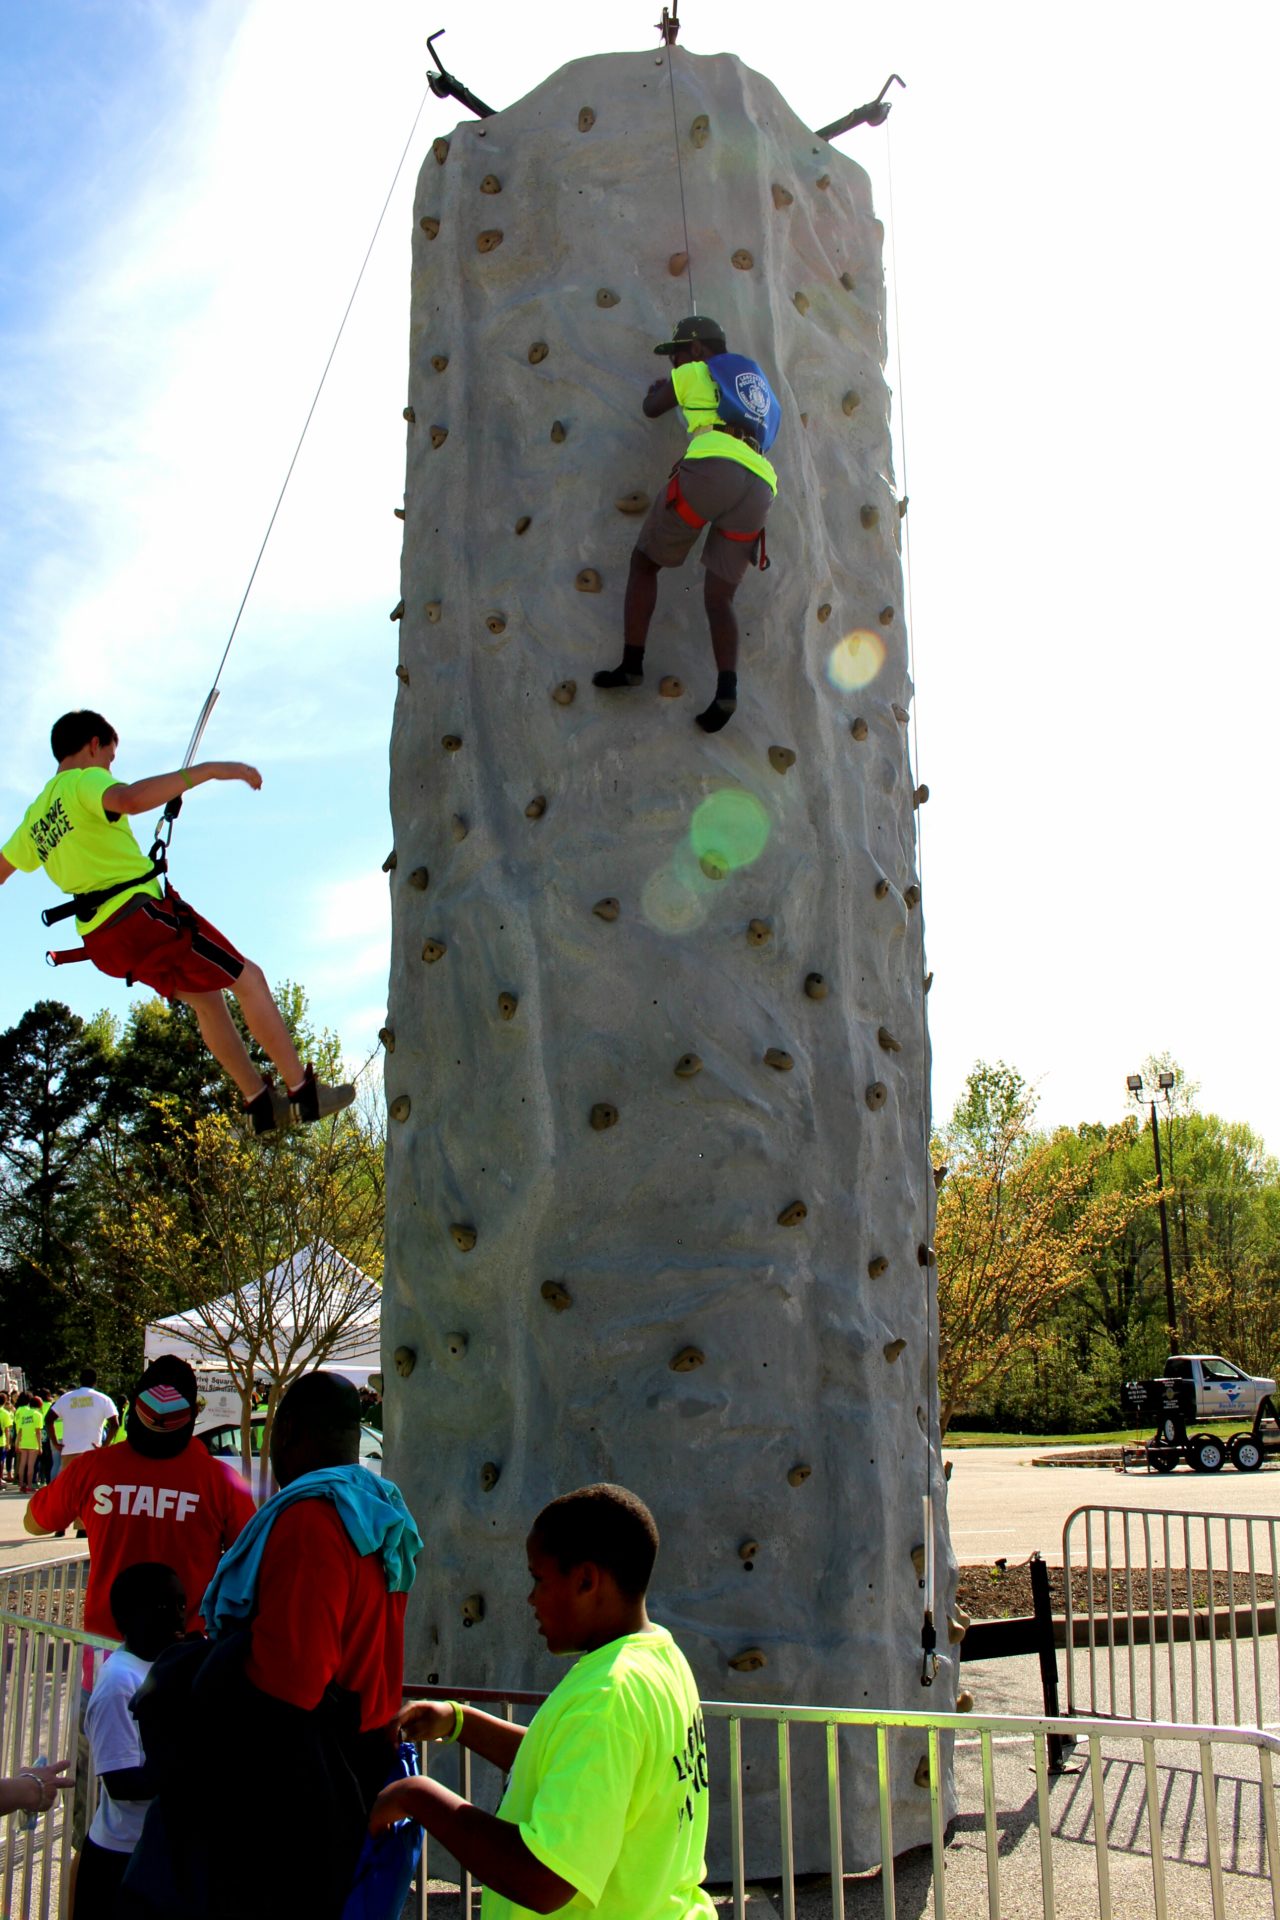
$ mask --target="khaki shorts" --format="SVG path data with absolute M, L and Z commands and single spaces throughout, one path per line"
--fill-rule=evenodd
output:
M 680 461 L 677 470 L 682 495 L 692 510 L 709 522 L 701 563 L 708 571 L 736 586 L 743 578 L 756 552 L 751 542 L 726 539 L 725 532 L 755 533 L 762 529 L 774 496 L 770 484 L 741 463 L 728 458 L 706 457 Z M 679 567 L 686 559 L 703 530 L 686 524 L 673 506 L 667 506 L 665 483 L 650 509 L 637 540 L 637 549 L 660 567 Z

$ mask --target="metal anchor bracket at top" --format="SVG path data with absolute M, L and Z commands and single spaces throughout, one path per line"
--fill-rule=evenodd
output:
M 446 30 L 440 29 L 426 40 L 428 51 L 438 71 L 428 73 L 427 78 L 431 92 L 439 99 L 453 98 L 479 118 L 492 117 L 496 110 L 486 104 L 444 68 L 435 51 L 434 42 L 440 38 Z

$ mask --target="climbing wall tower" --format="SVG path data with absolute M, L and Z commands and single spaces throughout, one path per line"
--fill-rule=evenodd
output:
M 523 1539 L 545 1500 L 592 1479 L 621 1480 L 653 1504 L 664 1536 L 653 1611 L 679 1635 L 706 1698 L 913 1707 L 954 1698 L 945 1614 L 952 1570 L 943 1532 L 935 1539 L 942 1668 L 930 1694 L 920 1689 L 924 1490 L 943 1491 L 929 1428 L 928 1075 L 899 536 L 885 381 L 881 239 L 864 171 L 805 127 L 768 82 L 731 57 L 675 54 L 675 123 L 665 50 L 578 60 L 495 118 L 464 122 L 425 157 L 415 205 L 403 568 L 392 763 L 394 945 L 387 1032 L 388 1230 L 384 1318 L 390 1468 L 423 1520 L 428 1550 L 410 1621 L 409 1673 L 480 1685 L 549 1686 L 557 1676 L 527 1616 Z M 639 401 L 665 367 L 652 348 L 690 308 L 675 161 L 679 138 L 697 304 L 770 373 L 784 406 L 769 571 L 743 583 L 740 707 L 714 739 L 692 724 L 715 685 L 697 565 L 663 575 L 642 690 L 600 694 L 590 673 L 618 660 L 627 562 L 642 512 L 684 444 L 676 414 L 650 423 Z M 849 1860 L 876 1857 L 874 1748 L 851 1741 L 842 1769 Z M 928 1837 L 920 1739 L 894 1746 L 895 1844 Z M 825 1794 L 816 1772 L 797 1798 L 799 1865 L 824 1865 Z

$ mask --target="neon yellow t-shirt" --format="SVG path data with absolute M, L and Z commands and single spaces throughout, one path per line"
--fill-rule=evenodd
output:
M 39 1449 L 41 1431 L 43 1424 L 43 1413 L 37 1408 L 28 1406 L 16 1408 L 14 1416 L 18 1449 Z
M 692 436 L 684 458 L 713 457 L 734 459 L 764 479 L 777 494 L 777 474 L 765 456 L 732 435 L 713 431 L 716 424 L 722 424 L 718 411 L 718 391 L 706 364 L 700 361 L 673 368 L 671 376 L 674 391 Z
M 708 1817 L 706 1748 L 697 1690 L 688 1664 L 665 1627 L 620 1638 L 580 1658 L 535 1715 L 517 1754 L 498 1816 L 518 1825 L 523 1841 L 538 1860 L 577 1889 L 562 1914 L 592 1913 L 597 1920 L 714 1920 L 715 1910 L 702 1885 Z M 486 1887 L 481 1920 L 510 1920 L 529 1911 Z
M 143 879 L 151 865 L 140 849 L 126 816 L 110 821 L 101 806 L 104 792 L 119 783 L 108 768 L 86 767 L 56 773 L 24 815 L 22 823 L 0 851 L 13 866 L 28 873 L 43 865 L 51 881 L 66 895 L 88 892 L 139 876 L 139 884 L 113 897 L 88 920 L 74 922 L 82 934 L 100 925 L 138 892 L 160 897 L 159 883 Z
M 13 1410 L 6 1406 L 0 1405 L 0 1436 L 3 1436 L 6 1444 L 14 1425 L 14 1417 Z

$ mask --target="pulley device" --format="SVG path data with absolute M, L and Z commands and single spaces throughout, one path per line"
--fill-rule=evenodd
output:
M 488 106 L 445 69 L 435 51 L 434 42 L 440 38 L 446 30 L 441 29 L 427 39 L 428 50 L 437 70 L 427 74 L 428 84 L 433 95 L 442 100 L 452 97 L 479 118 L 492 117 L 496 110 Z

